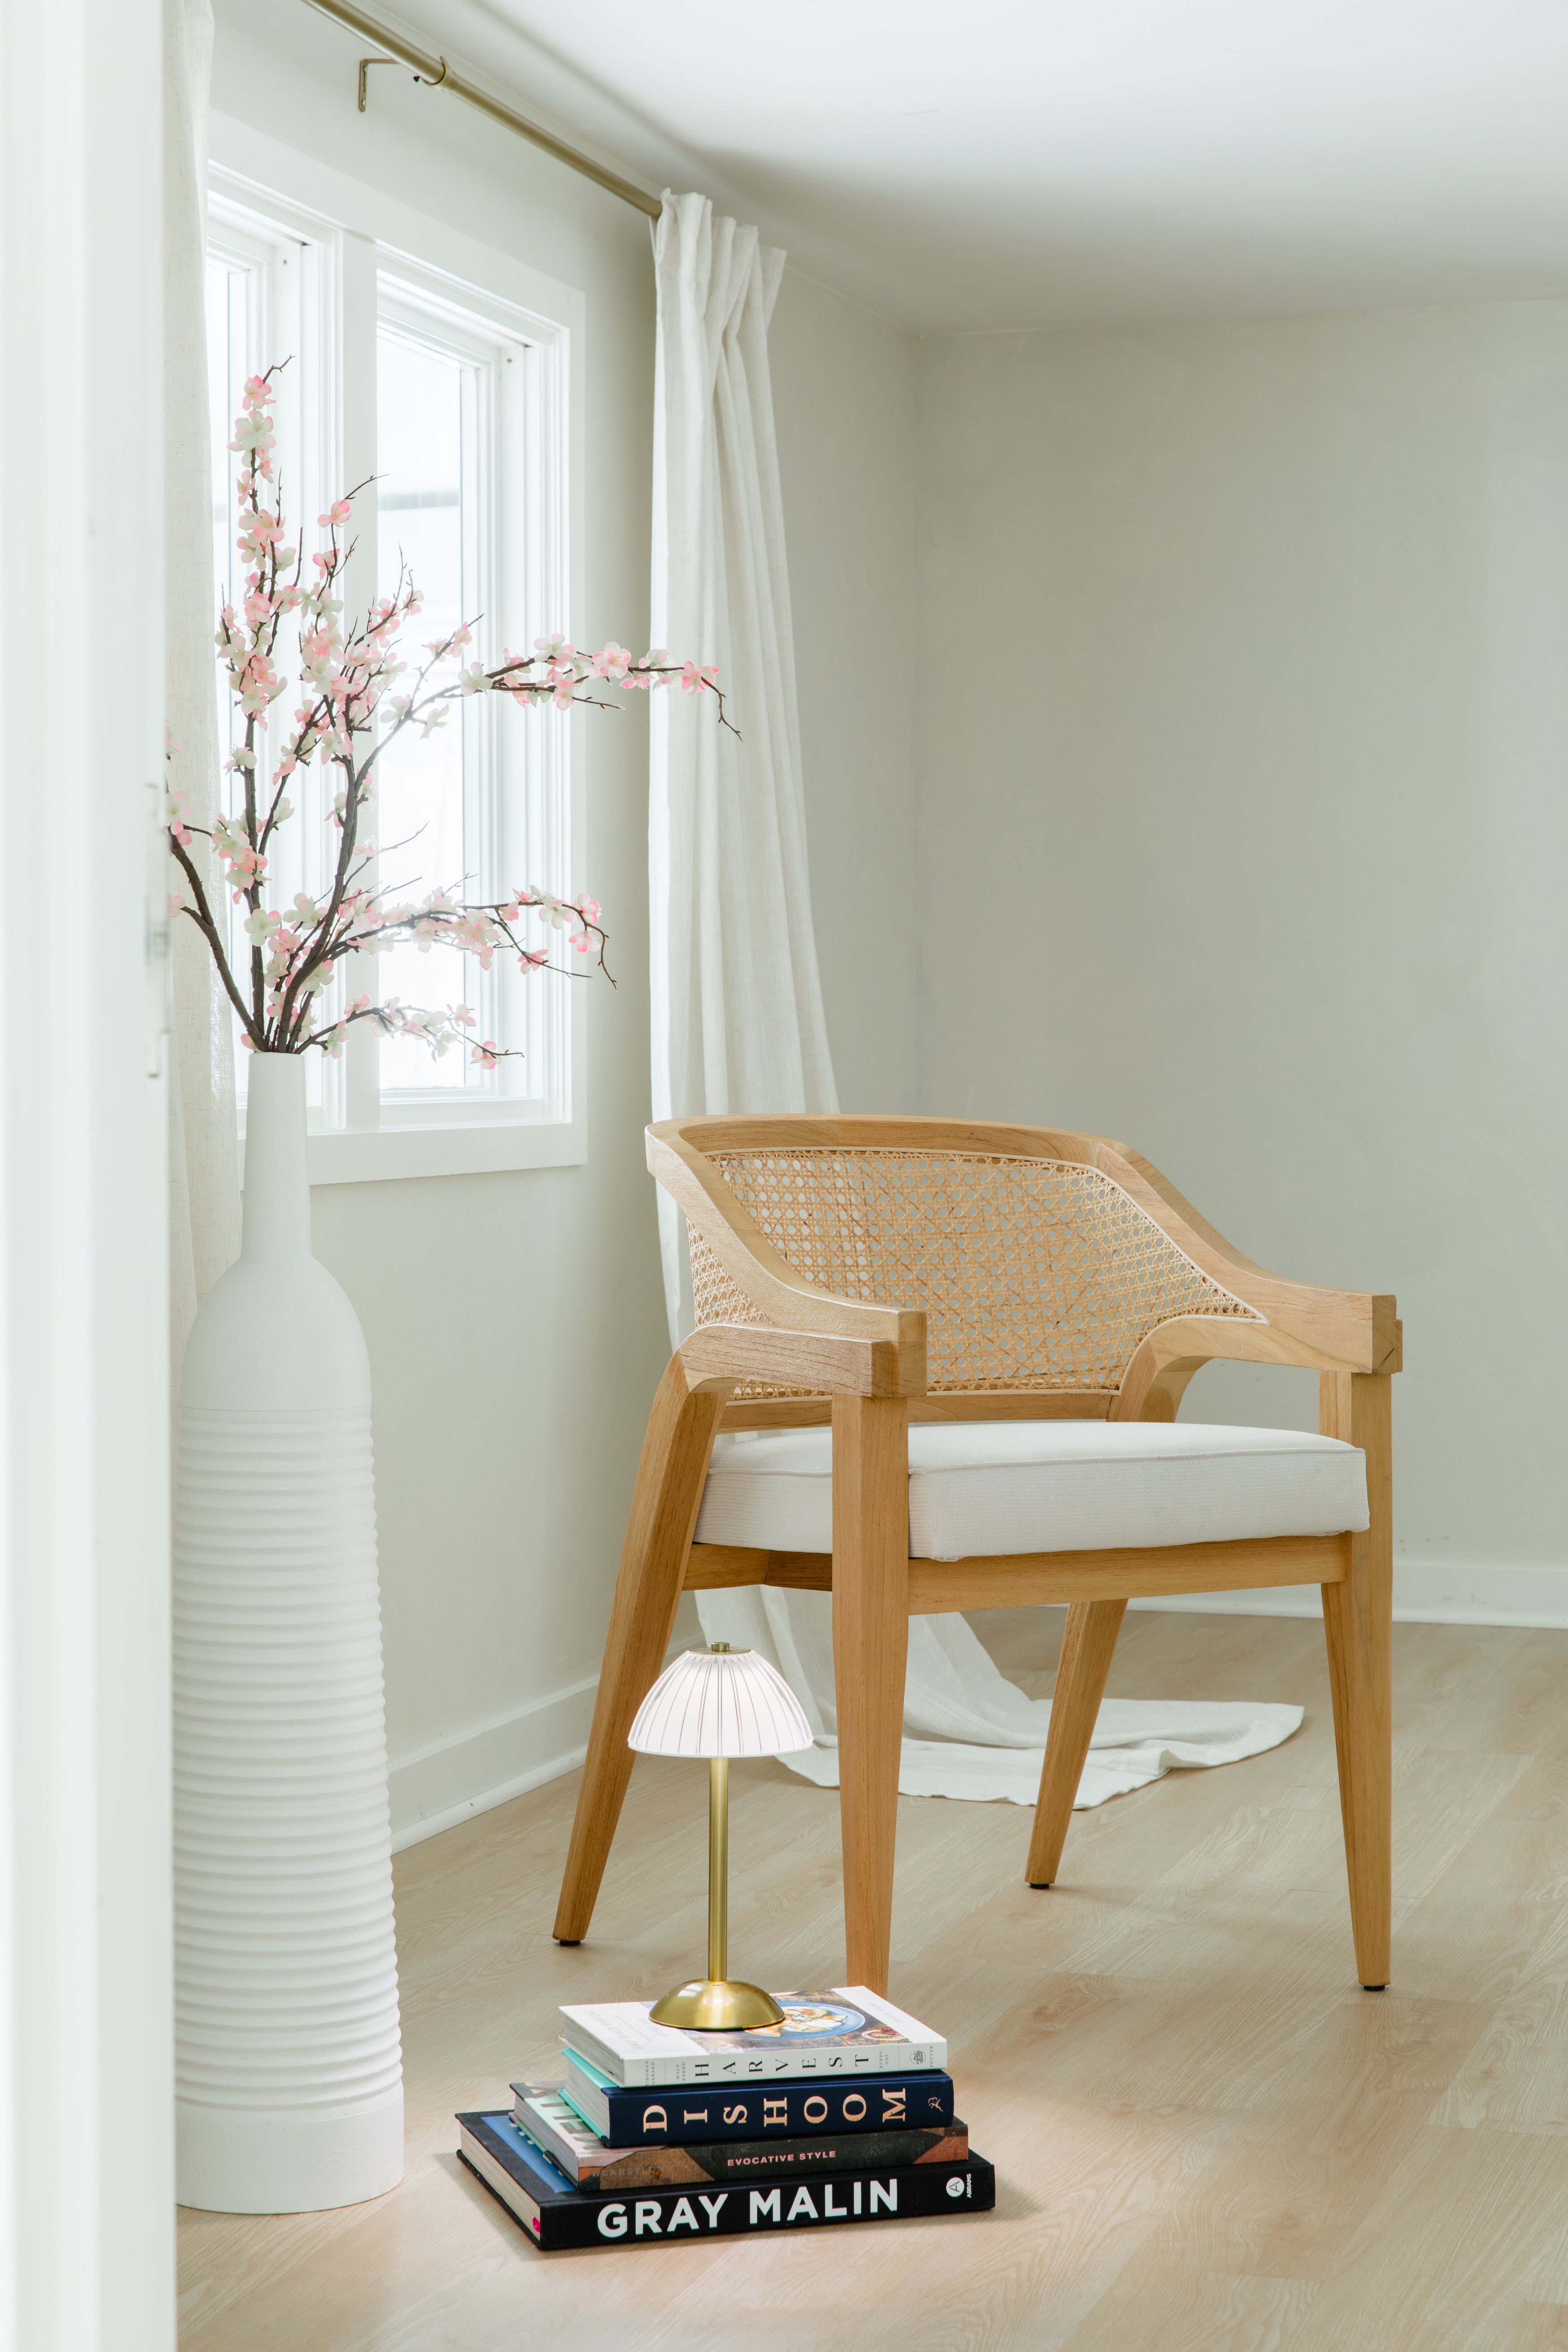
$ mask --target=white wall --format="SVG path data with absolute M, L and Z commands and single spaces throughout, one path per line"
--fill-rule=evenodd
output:
M 646 1412 L 667 1353 L 653 1196 L 641 1143 L 648 1109 L 645 705 L 590 725 L 587 882 L 605 904 L 619 992 L 595 992 L 590 1035 L 589 1159 L 584 1168 L 319 1188 L 313 1197 L 316 1247 L 352 1296 L 367 1332 L 375 1380 L 378 1493 L 395 1829 L 405 1829 L 569 1760 L 584 1738 Z M 774 331 L 787 519 L 802 665 L 812 847 L 847 1092 L 913 1080 L 909 849 L 868 896 L 856 882 L 878 808 L 906 788 L 910 740 L 905 677 L 912 619 L 913 344 L 856 307 L 786 274 Z M 357 41 L 297 5 L 256 12 L 219 0 L 214 105 L 584 289 L 587 302 L 587 624 L 591 639 L 647 643 L 653 339 L 652 270 L 646 219 L 457 101 L 386 72 L 374 78 L 369 112 L 354 110 Z M 870 677 L 853 674 L 842 649 L 853 636 L 874 648 Z
M 799 673 L 814 908 L 827 1024 L 841 1105 L 860 1111 L 908 1109 L 916 1098 L 917 850 L 910 817 L 914 745 L 914 656 L 918 614 L 916 527 L 916 339 L 808 279 L 786 272 L 774 314 L 770 346 Z
M 1279 321 L 946 340 L 921 347 L 922 657 L 919 816 L 924 897 L 920 1045 L 922 1108 L 1069 1124 L 1133 1139 L 1250 1255 L 1293 1276 L 1400 1294 L 1409 1367 L 1396 1385 L 1397 1507 L 1405 1604 L 1568 1612 L 1568 1530 L 1561 1475 L 1568 982 L 1568 305 L 1553 302 Z M 1186 1417 L 1315 1422 L 1311 1376 L 1210 1369 L 1189 1392 Z

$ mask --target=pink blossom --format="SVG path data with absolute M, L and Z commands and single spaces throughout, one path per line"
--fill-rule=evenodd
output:
M 335 535 L 352 518 L 348 497 L 331 500 L 318 520 L 333 541 L 312 558 L 310 587 L 301 584 L 277 488 L 273 386 L 265 374 L 247 379 L 232 445 L 240 457 L 236 541 L 244 562 L 244 591 L 222 610 L 214 642 L 249 738 L 228 753 L 228 772 L 244 776 L 247 814 L 218 817 L 211 826 L 216 860 L 242 912 L 238 922 L 261 961 L 262 1009 L 245 1024 L 247 1050 L 342 1053 L 351 1020 L 372 1018 L 386 1034 L 417 1037 L 437 1055 L 466 1044 L 477 1066 L 492 1069 L 508 1050 L 492 1038 L 477 1039 L 478 1017 L 468 1006 L 417 1007 L 361 992 L 337 1018 L 321 1018 L 317 1009 L 349 954 L 377 954 L 401 941 L 472 955 L 488 970 L 500 945 L 511 944 L 524 973 L 549 967 L 548 949 L 522 946 L 508 928 L 533 913 L 584 954 L 599 940 L 597 900 L 569 901 L 544 890 L 516 888 L 504 906 L 468 904 L 454 889 L 432 889 L 417 903 L 390 904 L 364 886 L 374 852 L 350 841 L 350 820 L 374 798 L 365 736 L 382 707 L 426 734 L 446 722 L 453 700 L 498 688 L 526 708 L 547 699 L 566 709 L 594 677 L 624 686 L 650 683 L 627 649 L 612 640 L 589 657 L 559 631 L 539 639 L 531 655 L 507 653 L 494 670 L 471 655 L 474 627 L 465 622 L 426 648 L 433 659 L 421 668 L 397 658 L 398 633 L 422 609 L 422 592 L 405 573 L 395 593 L 377 595 L 357 627 L 349 628 L 335 586 L 344 557 Z M 330 890 L 318 898 L 301 890 L 285 909 L 260 906 L 269 874 L 264 843 L 291 813 L 284 781 L 317 756 L 342 771 L 328 790 L 331 816 L 344 835 Z M 255 804 L 262 761 L 253 728 L 287 688 L 279 619 L 298 613 L 301 695 L 291 730 L 270 761 L 270 804 Z M 175 848 L 195 839 L 186 794 L 170 794 L 164 820 Z M 210 929 L 210 887 L 195 881 L 194 906 L 174 894 L 170 913 L 195 914 Z M 226 975 L 247 995 L 244 966 L 231 968 L 219 947 Z M 395 694 L 394 682 L 412 670 L 412 683 Z M 714 681 L 699 670 L 696 691 Z
M 632 667 L 624 683 L 628 689 L 637 688 L 647 690 L 668 683 L 668 677 L 658 673 L 669 664 L 670 657 L 667 649 L 653 648 L 647 653 Z
M 687 660 L 683 667 L 679 682 L 684 692 L 696 694 L 717 686 L 717 666 L 712 664 L 704 668 L 692 660 Z

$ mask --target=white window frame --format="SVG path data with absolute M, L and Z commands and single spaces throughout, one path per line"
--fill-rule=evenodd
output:
M 506 503 L 524 522 L 509 557 L 511 643 L 558 625 L 581 638 L 584 296 L 580 292 L 230 118 L 212 117 L 210 195 L 215 240 L 245 234 L 247 219 L 300 240 L 304 259 L 297 284 L 322 341 L 315 377 L 325 388 L 319 417 L 307 417 L 298 450 L 286 452 L 288 514 L 312 522 L 318 501 L 374 472 L 375 327 L 383 293 L 412 320 L 451 320 L 455 339 L 479 324 L 520 354 L 528 481 Z M 544 1086 L 522 1094 L 508 1064 L 506 1084 L 486 1098 L 382 1096 L 374 1033 L 363 1026 L 338 1065 L 313 1054 L 310 1180 L 316 1184 L 579 1164 L 586 1159 L 586 1060 L 592 984 L 543 974 L 507 990 L 502 1041 L 524 1045 L 523 1082 L 542 1071 Z M 493 730 L 508 877 L 567 892 L 584 887 L 586 737 L 582 712 L 562 719 L 499 707 L 483 714 Z M 345 583 L 350 614 L 374 592 L 374 506 L 366 499 L 358 575 Z

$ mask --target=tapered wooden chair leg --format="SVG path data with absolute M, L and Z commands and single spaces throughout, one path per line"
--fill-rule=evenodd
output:
M 898 1790 L 908 1644 L 908 1415 L 905 1402 L 839 1395 L 833 1402 L 833 1621 L 847 1981 L 886 1993 L 889 1977 Z
M 1345 1581 L 1321 1587 L 1354 1943 L 1360 1981 L 1369 1990 L 1387 1986 L 1391 1962 L 1392 1860 L 1392 1528 L 1391 1379 L 1384 1375 L 1327 1373 L 1320 1381 L 1321 1432 L 1362 1448 L 1366 1457 L 1371 1527 L 1349 1538 L 1351 1570 Z
M 1043 1888 L 1056 1880 L 1067 1832 L 1127 1603 L 1121 1599 L 1070 1604 L 1057 1675 L 1040 1787 L 1026 1874 L 1029 1885 Z
M 661 1669 L 671 1633 L 719 1416 L 734 1381 L 691 1384 L 678 1356 L 671 1360 L 657 1393 L 642 1453 L 616 1591 L 586 1759 L 553 1931 L 561 1943 L 580 1942 L 589 1925 L 635 1759 L 626 1741 L 637 1709 Z

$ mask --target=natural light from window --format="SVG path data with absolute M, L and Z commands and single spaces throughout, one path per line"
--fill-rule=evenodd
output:
M 377 504 L 379 592 L 392 596 L 405 568 L 424 593 L 424 609 L 405 644 L 405 660 L 415 661 L 426 645 L 474 617 L 472 549 L 465 566 L 465 494 L 475 490 L 472 368 L 452 356 L 384 325 L 377 346 Z M 427 739 L 405 730 L 378 760 L 377 819 L 381 886 L 400 898 L 418 897 L 439 886 L 467 893 L 479 879 L 470 850 L 464 768 L 472 765 L 479 730 L 461 706 Z M 479 975 L 457 951 L 405 946 L 379 959 L 379 993 L 411 1003 L 472 1003 Z M 468 1067 L 456 1054 L 437 1061 L 416 1041 L 399 1037 L 379 1045 L 384 1089 L 464 1088 Z

